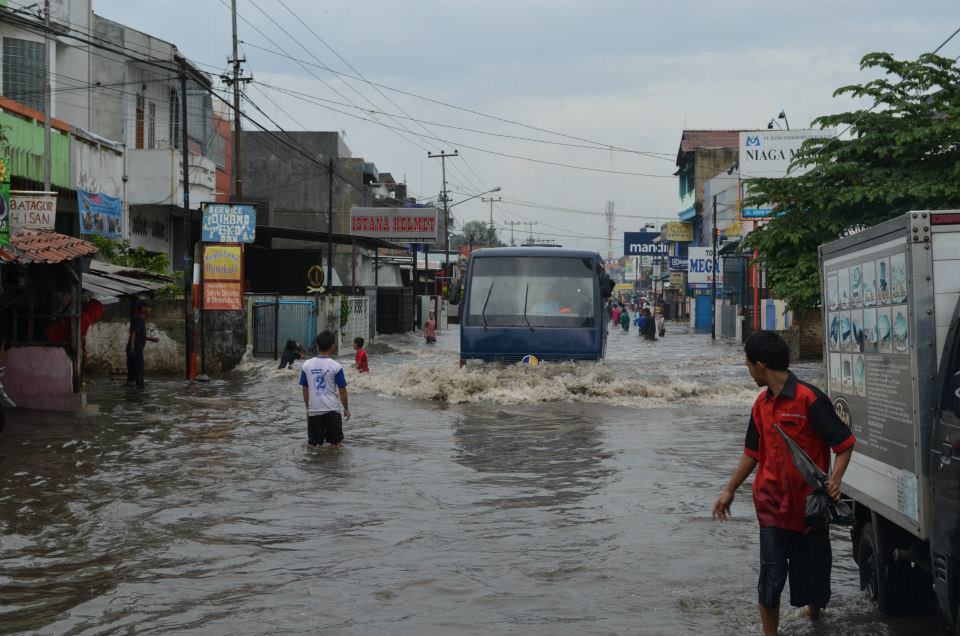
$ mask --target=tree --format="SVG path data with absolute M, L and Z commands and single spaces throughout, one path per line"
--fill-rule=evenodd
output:
M 114 241 L 108 238 L 94 235 L 89 238 L 98 249 L 99 254 L 106 262 L 120 266 L 146 270 L 156 274 L 165 274 L 178 281 L 183 279 L 183 272 L 166 273 L 171 261 L 165 255 L 150 253 L 141 246 L 133 247 L 129 240 Z M 168 284 L 154 292 L 154 298 L 161 299 L 182 297 L 182 286 L 178 284 Z
M 861 60 L 861 70 L 879 69 L 885 77 L 835 90 L 834 96 L 867 97 L 876 107 L 817 117 L 812 126 L 849 130 L 850 138 L 812 139 L 806 141 L 790 169 L 807 165 L 811 170 L 799 176 L 780 179 L 752 179 L 744 205 L 762 205 L 773 201 L 777 215 L 766 225 L 749 234 L 744 242 L 744 251 L 757 249 L 768 273 L 768 287 L 794 309 L 810 309 L 820 304 L 818 246 L 851 232 L 917 209 L 947 209 L 960 207 L 960 70 L 952 59 L 926 54 L 913 61 L 898 61 L 886 52 L 867 53 Z
M 496 229 L 483 221 L 473 220 L 464 224 L 462 230 L 459 234 L 452 235 L 450 241 L 452 247 L 459 247 L 460 245 L 497 247 L 506 245 L 499 238 L 497 234 Z

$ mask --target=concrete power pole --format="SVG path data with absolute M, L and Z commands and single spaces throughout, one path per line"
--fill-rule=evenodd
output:
M 491 244 L 494 237 L 495 232 L 494 228 L 493 211 L 494 202 L 502 201 L 502 197 L 493 197 L 487 198 L 481 197 L 481 202 L 490 202 L 489 228 L 490 238 Z
M 229 61 L 232 65 L 232 76 L 222 76 L 223 81 L 228 85 L 232 85 L 233 93 L 234 128 L 233 133 L 233 166 L 235 182 L 234 200 L 243 201 L 243 183 L 241 167 L 240 144 L 241 121 L 240 98 L 240 84 L 252 81 L 252 77 L 241 77 L 241 63 L 247 61 L 238 57 L 237 12 L 236 0 L 231 0 L 232 36 L 232 57 Z
M 606 211 L 605 213 L 607 225 L 607 259 L 613 259 L 613 247 L 615 240 L 615 233 L 616 229 L 615 222 L 614 201 L 608 201 L 606 207 Z
M 49 192 L 52 186 L 52 166 L 51 119 L 52 115 L 51 94 L 51 61 L 50 48 L 51 40 L 49 34 L 51 28 L 50 7 L 50 0 L 44 0 L 44 22 L 45 26 L 44 43 L 44 70 L 45 74 L 43 95 L 44 99 L 44 191 Z
M 510 234 L 511 232 L 510 242 L 511 246 L 515 246 L 514 233 L 514 227 L 518 225 L 522 225 L 524 222 L 514 221 L 507 221 L 505 224 L 510 226 Z
M 446 177 L 445 162 L 446 158 L 458 156 L 458 150 L 454 149 L 453 153 L 446 153 L 444 150 L 437 154 L 428 151 L 428 158 L 441 159 L 442 167 L 442 191 L 441 195 L 443 204 L 443 214 L 445 229 L 444 247 L 445 253 L 445 262 L 448 266 L 450 262 L 449 245 L 450 225 Z

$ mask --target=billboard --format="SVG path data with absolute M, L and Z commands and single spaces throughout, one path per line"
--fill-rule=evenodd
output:
M 77 187 L 78 204 L 80 215 L 80 234 L 91 234 L 118 239 L 122 238 L 122 221 L 123 217 L 121 199 L 100 193 L 89 192 Z
M 717 269 L 715 261 L 712 258 L 712 247 L 690 247 L 688 255 L 688 285 L 690 289 L 707 289 L 711 288 L 714 282 L 714 274 Z
M 368 237 L 401 242 L 426 243 L 434 243 L 438 241 L 438 222 L 439 212 L 437 208 L 367 208 L 353 207 L 350 211 L 350 236 Z
M 57 203 L 57 192 L 10 191 L 10 216 L 9 220 L 11 228 L 55 229 L 55 223 Z
M 802 129 L 798 130 L 768 130 L 742 131 L 739 135 L 739 167 L 742 180 L 756 177 L 781 178 L 800 175 L 807 171 L 809 167 L 798 167 L 788 173 L 790 165 L 799 152 L 804 140 L 815 138 L 833 138 L 837 132 L 832 129 L 819 130 L 811 129 Z
M 255 239 L 256 213 L 254 206 L 247 204 L 202 203 L 202 241 L 213 243 L 252 243 Z
M 667 256 L 669 247 L 666 242 L 660 241 L 661 235 L 659 232 L 624 232 L 624 256 Z
M 691 242 L 693 239 L 693 228 L 691 223 L 673 221 L 675 222 L 666 222 L 664 234 L 666 241 L 675 242 Z
M 202 268 L 203 272 L 203 309 L 208 310 L 228 310 L 239 311 L 244 309 L 243 294 L 243 244 L 210 244 L 203 246 Z

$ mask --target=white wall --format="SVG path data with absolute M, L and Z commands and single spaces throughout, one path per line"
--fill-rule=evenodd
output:
M 138 150 L 128 148 L 127 153 L 127 202 L 131 205 L 173 205 L 178 206 L 182 204 L 181 169 L 181 152 L 175 149 L 161 150 Z M 209 159 L 191 154 L 189 164 L 191 191 L 191 209 L 199 209 L 201 201 L 214 201 L 216 165 Z

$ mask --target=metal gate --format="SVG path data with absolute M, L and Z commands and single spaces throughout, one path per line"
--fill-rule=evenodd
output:
M 369 298 L 364 297 L 348 297 L 346 301 L 348 306 L 348 315 L 346 323 L 340 326 L 340 353 L 349 352 L 354 339 L 360 337 L 369 342 L 370 337 L 369 322 Z
M 288 340 L 293 340 L 304 347 L 307 352 L 312 352 L 316 335 L 316 320 L 317 310 L 314 300 L 276 300 L 255 302 L 253 308 L 253 352 L 255 356 L 278 358 Z

